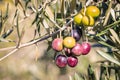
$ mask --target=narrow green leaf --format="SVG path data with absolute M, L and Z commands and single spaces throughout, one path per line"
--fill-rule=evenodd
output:
M 116 52 L 114 52 L 114 54 L 116 57 L 116 58 L 120 60 L 120 54 Z
M 110 35 L 111 40 L 115 43 L 117 42 L 114 37 Z
M 52 20 L 54 20 L 54 16 L 55 17 L 53 12 L 51 8 L 52 7 L 46 6 L 45 11 L 48 17 Z
M 33 20 L 32 25 L 34 25 L 34 23 L 38 20 L 39 16 L 39 13 L 36 13 L 35 19 Z
M 47 30 L 49 27 L 47 21 L 44 19 L 42 23 L 43 23 L 44 26 Z
M 74 79 L 75 80 L 85 80 L 83 78 L 76 73 L 75 72 Z
M 12 28 L 8 30 L 3 34 L 2 35 L 1 37 L 4 38 L 8 37 L 13 31 L 13 26 Z
M 37 30 L 36 31 L 38 32 L 39 36 L 41 35 L 40 32 L 41 32 L 40 29 L 41 31 L 40 25 L 41 27 L 40 22 L 35 23 L 37 24 Z M 39 21 L 40 21 L 40 20 L 39 19 Z
M 5 14 L 3 17 L 5 21 L 6 21 L 8 17 L 9 5 L 8 3 L 7 6 Z
M 105 14 L 105 19 L 103 25 L 104 27 L 106 25 L 108 21 L 110 16 L 110 12 L 112 5 L 112 1 L 110 1 L 108 8 L 108 9 Z
M 96 80 L 96 78 L 93 70 L 91 66 L 92 65 L 89 65 L 88 70 L 88 72 L 89 80 Z
M 15 6 L 17 6 L 19 2 L 19 0 L 14 0 L 15 2 Z
M 110 12 L 114 21 L 116 21 L 116 19 L 115 12 L 113 8 L 111 8 Z
M 112 48 L 114 48 L 114 47 L 110 45 L 103 41 L 98 41 L 99 43 L 105 46 Z
M 42 24 L 48 33 L 50 33 L 49 26 L 46 20 L 44 19 L 42 22 Z
M 61 15 L 64 16 L 65 10 L 65 0 L 62 0 L 61 5 Z
M 75 80 L 80 80 L 79 77 L 80 76 L 76 73 L 75 72 L 74 79 Z
M 13 20 L 14 21 L 17 16 L 18 12 L 18 9 L 16 9 Z
M 61 28 L 56 21 L 50 18 L 46 15 L 45 16 L 46 18 L 56 26 L 56 27 Z
M 120 66 L 120 62 L 118 61 L 107 53 L 104 52 L 100 50 L 97 50 L 97 54 L 98 53 L 103 57 L 108 60 Z
M 118 35 L 117 34 L 113 29 L 109 29 L 109 30 L 114 38 L 116 39 L 116 40 L 120 45 L 120 40 Z
M 106 28 L 95 36 L 100 36 L 108 32 L 109 29 L 112 28 L 116 27 L 117 24 L 120 23 L 120 20 L 116 21 L 113 23 L 106 26 L 104 27 Z
M 27 9 L 27 5 L 30 4 L 28 3 L 32 1 L 30 0 L 24 0 L 25 2 L 25 9 Z
M 19 22 L 19 13 L 17 16 L 16 22 L 17 34 L 20 40 L 20 36 L 19 25 L 18 20 Z

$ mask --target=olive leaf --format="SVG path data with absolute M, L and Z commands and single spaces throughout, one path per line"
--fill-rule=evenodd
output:
M 120 53 L 114 52 L 114 54 L 119 61 L 120 59 Z
M 104 52 L 100 50 L 97 50 L 97 54 L 98 52 L 99 54 L 100 55 L 106 59 L 120 66 L 120 62 L 115 59 L 115 58 L 111 56 L 107 53 Z
M 106 25 L 109 19 L 110 15 L 110 13 L 112 5 L 112 1 L 110 1 L 110 5 L 109 3 L 108 9 L 105 14 L 105 19 L 103 25 L 104 27 Z
M 118 26 L 115 25 L 118 25 L 120 22 L 120 20 L 116 21 L 113 23 L 106 26 L 105 25 L 105 29 L 99 33 L 96 34 L 96 36 L 100 36 L 106 34 L 110 28 L 114 28 Z
M 48 22 L 44 19 L 43 18 L 42 24 L 45 28 L 48 33 L 50 33 L 49 29 L 49 25 L 47 24 Z
M 48 16 L 51 20 L 54 20 L 54 16 L 55 17 L 52 10 L 49 6 L 46 6 L 46 7 L 45 11 Z
M 12 28 L 8 30 L 3 34 L 2 35 L 1 37 L 4 38 L 8 37 L 13 31 L 13 26 Z
M 7 6 L 5 14 L 3 17 L 4 21 L 5 22 L 8 18 L 9 6 L 9 4 L 7 4 Z
M 120 40 L 118 35 L 117 34 L 113 29 L 109 29 L 109 30 L 114 38 L 116 39 L 116 40 L 120 45 Z
M 114 47 L 110 45 L 103 41 L 98 41 L 98 43 L 99 43 L 110 48 L 114 48 Z
M 32 1 L 30 0 L 24 0 L 25 2 L 25 9 L 27 9 L 27 5 Z
M 76 73 L 75 72 L 74 79 L 75 80 L 85 80 L 81 77 Z
M 17 34 L 19 39 L 20 39 L 20 35 L 19 24 L 19 14 L 17 15 L 16 24 Z
M 64 16 L 65 12 L 65 0 L 62 0 L 61 3 L 61 12 L 62 18 Z
M 116 19 L 115 12 L 113 8 L 111 8 L 110 12 L 114 21 L 116 21 Z
M 88 67 L 88 70 L 89 80 L 96 80 L 96 78 L 93 70 L 90 64 Z

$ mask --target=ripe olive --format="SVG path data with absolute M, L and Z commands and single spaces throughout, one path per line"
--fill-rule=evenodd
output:
M 63 48 L 63 39 L 59 38 L 57 38 L 53 40 L 52 43 L 52 48 L 57 51 L 61 51 Z

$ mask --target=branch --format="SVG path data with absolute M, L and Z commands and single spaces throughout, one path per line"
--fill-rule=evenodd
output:
M 1 50 L 14 49 L 6 55 L 1 58 L 0 59 L 1 62 L 3 60 L 17 51 L 21 48 L 32 45 L 36 43 L 47 39 L 53 36 L 54 35 L 55 35 L 61 31 L 65 30 L 69 24 L 74 20 L 72 18 L 66 25 L 62 25 L 64 26 L 55 32 L 51 34 L 49 34 L 43 37 L 33 41 L 23 44 L 22 44 L 17 47 L 15 46 L 7 48 L 0 49 L 1 52 Z
M 13 50 L 6 55 L 1 58 L 0 57 L 0 61 L 1 61 L 14 53 L 19 49 L 17 48 Z

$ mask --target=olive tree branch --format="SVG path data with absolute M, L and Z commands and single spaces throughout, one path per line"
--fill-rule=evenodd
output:
M 3 60 L 17 51 L 21 48 L 29 46 L 37 43 L 38 42 L 45 40 L 53 36 L 54 35 L 58 34 L 59 32 L 65 30 L 69 24 L 74 20 L 72 19 L 67 23 L 65 23 L 67 24 L 62 26 L 64 27 L 62 27 L 58 30 L 52 33 L 47 35 L 40 38 L 27 43 L 23 44 L 20 45 L 16 47 L 17 46 L 11 47 L 10 47 L 7 49 L 14 49 L 6 55 L 1 58 L 0 59 L 1 62 Z M 2 50 L 6 50 L 7 48 L 4 48 L 5 49 L 0 49 Z

